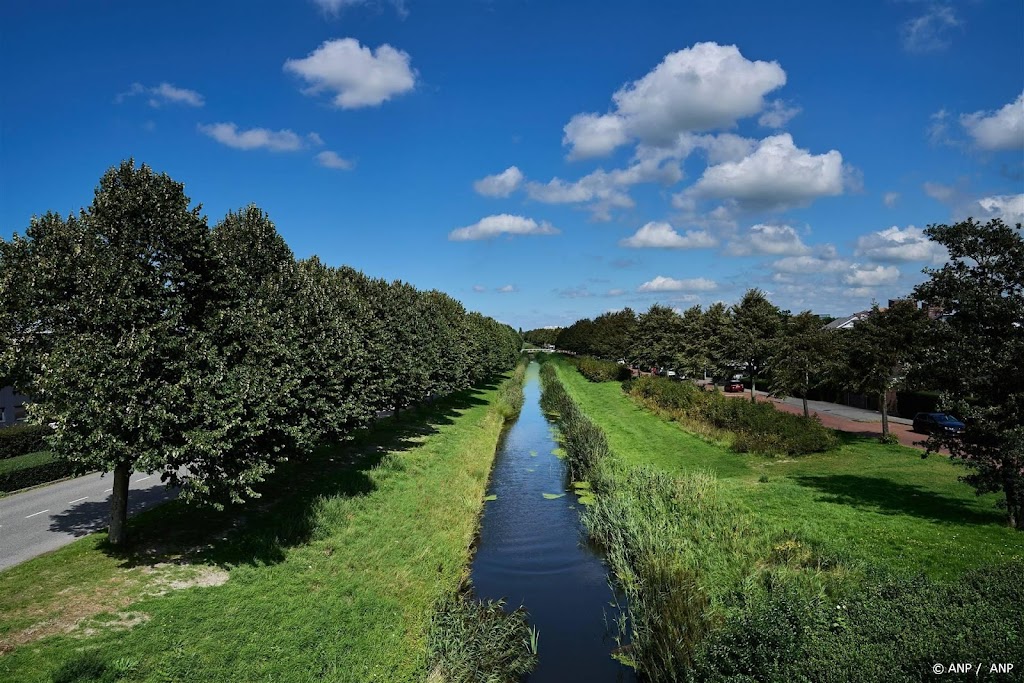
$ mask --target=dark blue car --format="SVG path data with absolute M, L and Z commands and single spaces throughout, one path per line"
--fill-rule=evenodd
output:
M 950 415 L 943 413 L 918 413 L 913 420 L 913 431 L 931 434 L 944 432 L 949 433 L 958 433 L 964 430 L 965 424 L 961 421 Z

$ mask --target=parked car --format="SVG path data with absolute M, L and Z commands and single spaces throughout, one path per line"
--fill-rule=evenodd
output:
M 923 413 L 917 413 L 913 419 L 913 431 L 918 432 L 932 434 L 940 432 L 954 433 L 958 433 L 964 430 L 965 424 L 961 421 L 950 415 L 943 413 Z
M 742 393 L 745 389 L 745 388 L 742 382 L 738 380 L 730 380 L 724 384 L 724 391 L 727 393 Z

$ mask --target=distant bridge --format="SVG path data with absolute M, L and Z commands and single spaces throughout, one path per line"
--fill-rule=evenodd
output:
M 558 353 L 559 351 L 555 349 L 539 348 L 523 348 L 520 353 Z

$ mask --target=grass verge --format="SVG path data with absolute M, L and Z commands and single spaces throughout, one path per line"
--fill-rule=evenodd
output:
M 133 518 L 129 528 L 134 544 L 118 554 L 103 545 L 103 534 L 94 534 L 68 546 L 0 573 L 0 681 L 96 680 L 201 681 L 414 681 L 423 680 L 431 670 L 428 640 L 435 607 L 460 591 L 490 469 L 509 409 L 497 396 L 509 390 L 491 386 L 454 395 L 378 424 L 346 444 L 320 449 L 307 461 L 283 466 L 263 488 L 261 500 L 219 512 L 170 503 Z

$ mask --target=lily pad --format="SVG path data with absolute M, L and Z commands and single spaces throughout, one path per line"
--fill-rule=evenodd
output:
M 594 494 L 590 492 L 586 492 L 578 495 L 578 502 L 584 505 L 593 505 L 596 501 Z
M 493 501 L 497 499 L 497 495 L 495 494 L 491 494 L 484 497 L 485 502 L 486 501 Z
M 535 472 L 535 468 L 526 468 L 526 472 Z
M 538 452 L 535 450 L 531 450 L 529 453 L 531 457 L 536 457 L 538 456 Z
M 552 493 L 542 493 L 543 497 L 548 500 L 557 499 L 565 496 L 565 493 L 554 494 Z
M 572 481 L 572 486 L 577 492 L 582 491 L 591 491 L 591 483 L 587 481 Z

